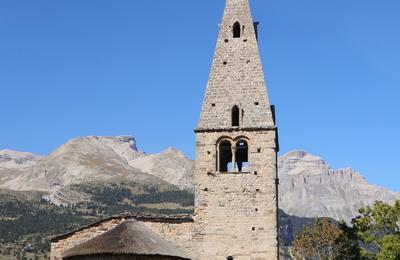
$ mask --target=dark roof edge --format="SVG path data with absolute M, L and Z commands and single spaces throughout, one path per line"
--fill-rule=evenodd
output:
M 102 257 L 107 256 L 148 256 L 161 257 L 165 257 L 165 255 L 153 254 L 123 254 L 115 253 L 117 254 L 111 253 L 104 254 L 102 253 L 98 254 L 94 253 L 93 254 L 83 255 L 79 255 L 68 257 L 62 258 L 65 259 L 71 259 L 77 256 L 92 256 L 101 255 Z M 169 256 L 169 255 L 166 257 L 173 257 L 177 259 L 187 260 L 191 260 L 189 258 L 185 258 L 182 256 Z
M 186 214 L 169 215 L 155 214 L 144 214 L 128 213 L 123 214 L 109 217 L 79 228 L 71 232 L 64 234 L 56 236 L 50 239 L 51 242 L 54 243 L 71 236 L 80 231 L 90 228 L 98 226 L 104 222 L 113 220 L 118 219 L 134 219 L 138 221 L 145 222 L 154 222 L 169 223 L 173 223 L 177 224 L 194 222 L 192 215 Z

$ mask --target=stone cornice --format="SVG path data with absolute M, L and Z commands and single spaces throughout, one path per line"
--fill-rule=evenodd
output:
M 238 127 L 218 128 L 198 128 L 194 129 L 194 132 L 197 133 L 201 133 L 220 132 L 235 132 L 246 131 L 250 132 L 259 131 L 277 131 L 278 128 L 275 126 L 270 126 L 266 127 Z

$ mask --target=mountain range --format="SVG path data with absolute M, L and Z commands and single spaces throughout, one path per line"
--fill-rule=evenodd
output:
M 45 157 L 35 156 L 35 155 L 7 150 L 0 151 L 0 188 L 17 191 L 39 191 L 47 193 L 46 198 L 56 205 L 62 205 L 78 203 L 90 199 L 85 193 L 70 187 L 79 184 L 95 184 L 100 185 L 115 183 L 133 183 L 144 186 L 156 186 L 164 190 L 183 189 L 191 189 L 190 180 L 194 171 L 192 161 L 188 159 L 179 151 L 169 148 L 163 152 L 149 155 L 137 150 L 135 140 L 132 136 L 109 137 L 101 137 L 91 136 L 77 138 L 69 141 Z
M 194 162 L 188 158 L 181 152 L 172 148 L 156 154 L 147 154 L 137 149 L 135 138 L 131 136 L 107 137 L 90 136 L 72 139 L 45 157 L 40 156 L 30 153 L 7 150 L 0 151 L 0 189 L 4 189 L 16 191 L 39 191 L 44 193 L 47 200 L 57 205 L 69 205 L 91 200 L 90 195 L 81 190 L 76 188 L 76 185 L 103 185 L 113 183 L 134 183 L 142 187 L 151 186 L 163 191 L 174 190 L 189 190 L 193 189 Z M 362 175 L 350 168 L 333 170 L 322 158 L 310 154 L 304 151 L 292 151 L 280 157 L 278 163 L 280 184 L 279 189 L 279 204 L 281 209 L 289 215 L 311 218 L 318 217 L 328 217 L 349 222 L 356 215 L 360 207 L 371 204 L 377 200 L 391 202 L 400 198 L 400 194 L 368 183 Z
M 348 223 L 357 215 L 360 208 L 367 205 L 371 205 L 378 200 L 389 203 L 400 198 L 400 194 L 378 186 L 370 184 L 367 181 L 362 175 L 351 168 L 347 168 L 334 170 L 321 158 L 310 154 L 304 151 L 294 151 L 286 154 L 279 158 L 278 165 L 278 169 L 280 181 L 279 189 L 280 207 L 288 214 L 301 217 L 327 217 L 339 220 L 344 220 Z

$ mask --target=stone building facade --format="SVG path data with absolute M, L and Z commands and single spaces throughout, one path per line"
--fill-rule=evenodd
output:
M 192 259 L 205 260 L 218 259 L 269 260 L 278 258 L 278 227 L 277 214 L 278 204 L 277 153 L 279 148 L 274 109 L 269 100 L 258 48 L 257 23 L 253 22 L 248 0 L 226 0 L 226 4 L 210 75 L 198 125 L 195 130 L 196 136 L 195 210 L 194 216 L 174 219 L 153 218 L 153 219 L 133 217 L 140 221 L 164 239 L 170 242 Z M 109 219 L 101 223 L 53 240 L 52 247 L 52 259 L 60 259 L 63 251 L 110 229 L 125 219 L 125 217 Z

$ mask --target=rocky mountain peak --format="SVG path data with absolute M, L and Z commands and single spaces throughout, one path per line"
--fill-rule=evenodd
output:
M 88 136 L 75 138 L 62 145 L 37 163 L 17 171 L 16 168 L 0 171 L 0 187 L 18 191 L 35 190 L 49 192 L 56 195 L 59 190 L 65 190 L 68 185 L 93 182 L 119 182 L 154 183 L 168 183 L 182 189 L 190 188 L 192 184 L 192 178 L 194 170 L 194 163 L 183 155 L 180 151 L 170 148 L 161 153 L 148 155 L 138 150 L 134 136 L 119 136 L 115 137 L 99 136 Z M 61 199 L 54 200 L 54 196 L 48 196 L 58 203 Z
M 292 151 L 280 157 L 278 163 L 279 171 L 287 175 L 300 175 L 304 174 L 308 175 L 319 174 L 322 172 L 330 171 L 331 169 L 320 157 L 312 155 L 307 152 L 303 151 Z
M 96 138 L 103 139 L 107 139 L 116 143 L 123 145 L 128 145 L 130 149 L 135 150 L 133 151 L 138 151 L 138 149 L 136 143 L 135 137 L 131 135 L 122 135 L 124 136 L 108 137 L 98 137 Z
M 183 189 L 191 189 L 193 186 L 194 167 L 194 162 L 188 158 L 180 151 L 174 148 L 170 147 L 165 150 L 159 153 L 153 154 L 144 154 L 131 160 L 128 160 L 129 165 L 134 168 L 139 169 L 143 171 L 151 174 L 158 177 Z
M 177 149 L 172 147 L 168 147 L 168 148 L 160 153 L 160 154 L 169 155 L 182 158 L 187 158 L 183 153 L 183 152 Z
M 6 149 L 4 150 L 0 150 L 0 168 L 5 168 L 9 169 L 20 168 L 29 167 L 35 165 L 42 157 L 38 155 L 32 153 L 24 152 L 20 152 L 12 150 L 8 150 Z
M 295 150 L 291 151 L 285 154 L 279 159 L 283 160 L 291 158 L 296 159 L 296 158 L 299 159 L 303 158 L 309 155 L 311 155 L 307 152 L 302 150 Z

